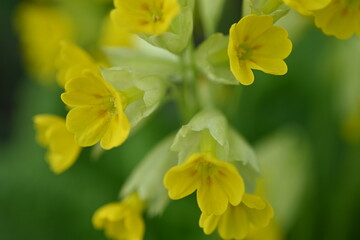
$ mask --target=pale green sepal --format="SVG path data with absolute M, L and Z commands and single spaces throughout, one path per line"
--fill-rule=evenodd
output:
M 311 177 L 310 160 L 311 162 L 310 146 L 309 139 L 299 127 L 287 126 L 280 129 L 256 144 L 255 149 L 259 160 L 259 164 L 262 170 L 262 173 L 264 185 L 263 190 L 265 195 L 271 203 L 276 213 L 276 217 L 279 224 L 285 228 L 292 226 L 297 216 L 299 207 L 303 204 L 303 197 L 308 188 L 308 181 Z
M 193 29 L 193 14 L 194 0 L 180 0 L 181 9 L 179 14 L 174 18 L 168 30 L 164 33 L 160 35 L 139 34 L 140 37 L 151 44 L 155 46 L 160 47 L 169 51 L 176 54 L 180 54 L 187 46 L 191 37 Z
M 163 187 L 163 178 L 166 172 L 173 166 L 177 164 L 177 158 L 176 153 L 169 151 L 170 146 L 174 139 L 174 133 L 172 135 L 163 140 L 153 148 L 135 169 L 125 183 L 120 193 L 120 198 L 128 195 L 135 191 L 137 191 L 141 199 L 147 201 L 147 210 L 149 215 L 153 216 L 161 214 L 167 205 L 169 201 L 167 190 Z
M 243 16 L 250 15 L 248 14 L 265 15 L 270 15 L 274 18 L 274 23 L 287 14 L 290 10 L 290 8 L 284 4 L 281 0 L 245 0 L 243 3 Z
M 253 149 L 247 141 L 233 128 L 229 128 L 229 154 L 228 161 L 231 161 L 237 168 L 243 178 L 245 182 L 248 193 L 254 191 L 256 186 L 255 185 L 256 180 L 260 175 L 260 170 L 257 157 Z
M 206 36 L 209 36 L 215 32 L 216 30 L 217 25 L 220 18 L 223 10 L 223 6 L 225 2 L 225 0 L 212 0 L 211 2 L 208 0 L 199 0 L 199 6 L 200 16 L 202 21 L 202 25 L 204 29 Z
M 206 77 L 212 81 L 225 84 L 238 85 L 239 83 L 234 76 L 230 70 L 230 66 L 229 59 L 227 52 L 229 37 L 219 33 L 214 34 L 201 44 L 196 51 L 195 56 L 197 66 Z
M 114 66 L 129 68 L 135 71 L 144 75 L 160 75 L 164 77 L 170 77 L 168 76 L 179 74 L 179 57 L 165 50 L 158 47 L 153 46 L 140 38 L 135 38 L 135 48 L 113 47 L 102 47 L 111 65 Z
M 220 112 L 214 109 L 208 109 L 200 112 L 193 117 L 188 124 L 181 127 L 176 136 L 174 142 L 171 147 L 172 151 L 178 152 L 179 160 L 179 164 L 186 160 L 191 154 L 201 151 L 200 146 L 202 131 L 207 130 L 210 132 L 211 137 L 216 141 L 216 145 L 215 154 L 219 159 L 224 160 L 228 157 L 229 148 L 228 137 L 228 126 L 227 121 L 224 115 Z
M 102 68 L 101 71 L 104 78 L 107 81 L 116 89 L 121 91 L 125 91 L 130 88 L 134 87 L 142 91 L 143 91 L 143 96 L 136 101 L 128 105 L 125 110 L 125 113 L 128 118 L 130 122 L 132 127 L 136 126 L 142 119 L 150 115 L 159 105 L 162 101 L 166 92 L 168 85 L 163 79 L 158 76 L 152 75 L 144 76 L 128 68 L 115 67 L 111 68 Z

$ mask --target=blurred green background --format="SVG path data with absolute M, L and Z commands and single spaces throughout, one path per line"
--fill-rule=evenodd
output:
M 280 181 L 294 183 L 299 179 L 304 182 L 293 189 L 297 194 L 297 200 L 289 211 L 281 215 L 292 214 L 282 226 L 286 239 L 292 240 L 317 239 L 335 240 L 360 239 L 359 221 L 360 207 L 360 137 L 356 131 L 350 136 L 343 131 L 344 122 L 350 113 L 359 109 L 360 75 L 360 38 L 354 38 L 343 41 L 323 35 L 321 31 L 313 27 L 310 21 L 305 20 L 305 27 L 294 35 L 290 32 L 294 45 L 293 52 L 287 60 L 289 71 L 287 75 L 278 77 L 257 73 L 255 84 L 242 89 L 236 113 L 230 121 L 259 152 L 259 156 L 272 156 L 284 159 L 273 165 L 270 158 L 267 163 Z M 13 28 L 13 13 L 18 1 L 2 0 L 0 4 L 1 43 L 0 134 L 0 239 L 8 240 L 29 239 L 105 239 L 103 232 L 92 229 L 91 216 L 98 207 L 117 199 L 119 189 L 136 165 L 154 145 L 169 133 L 177 130 L 181 125 L 175 104 L 168 103 L 155 113 L 142 129 L 131 136 L 123 146 L 106 152 L 97 161 L 92 158 L 90 149 L 85 149 L 74 166 L 61 175 L 52 174 L 44 160 L 44 150 L 35 142 L 32 118 L 37 113 L 52 113 L 64 116 L 66 112 L 59 97 L 61 89 L 54 85 L 44 86 L 26 75 L 21 58 L 18 37 Z M 151 219 L 146 218 L 146 239 L 218 239 L 216 234 L 206 237 L 198 226 L 199 211 L 193 196 L 181 200 L 172 201 L 162 216 Z M 231 24 L 240 18 L 241 1 L 227 1 L 218 30 L 226 33 Z M 283 191 L 277 198 L 286 202 L 294 192 Z M 301 163 L 299 167 L 291 164 L 291 159 L 301 156 Z M 110 1 L 100 12 L 104 14 L 111 5 Z M 283 143 L 294 142 L 290 149 Z M 281 165 L 290 160 L 289 168 Z M 266 148 L 277 152 L 271 155 Z M 279 132 L 285 132 L 279 141 Z

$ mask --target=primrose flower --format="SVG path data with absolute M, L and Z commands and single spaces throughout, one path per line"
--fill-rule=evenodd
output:
M 99 40 L 101 46 L 114 47 L 118 46 L 127 47 L 133 47 L 134 43 L 133 34 L 129 33 L 124 27 L 120 27 L 120 26 L 116 24 L 108 17 L 104 20 L 104 21 L 102 25 L 100 41 Z
M 241 203 L 237 205 L 229 205 L 225 212 L 219 216 L 213 214 L 209 215 L 202 213 L 200 219 L 199 224 L 203 229 L 205 234 L 211 234 L 217 227 L 220 236 L 224 239 L 243 239 L 248 235 L 250 226 L 262 227 L 266 227 L 269 223 L 274 214 L 273 210 L 271 206 L 267 201 L 256 195 L 250 194 L 245 193 Z
M 119 240 L 139 240 L 143 239 L 145 229 L 145 225 L 142 217 L 142 213 L 144 209 L 144 203 L 135 192 L 120 202 L 116 202 L 110 203 L 98 209 L 94 214 L 92 218 L 93 226 L 97 229 L 104 229 L 105 235 L 109 238 Z
M 182 164 L 171 168 L 166 174 L 164 178 L 164 185 L 168 190 L 169 197 L 174 200 L 182 198 L 189 195 L 197 189 L 197 202 L 202 212 L 207 215 L 213 214 L 218 215 L 222 214 L 228 206 L 228 203 L 235 205 L 239 204 L 242 198 L 244 191 L 244 183 L 236 168 L 232 164 L 220 160 L 210 153 L 197 153 L 190 156 L 189 159 Z
M 81 146 L 90 146 L 95 144 L 100 141 L 101 148 L 110 149 L 120 145 L 125 141 L 129 134 L 130 130 L 130 124 L 127 117 L 123 111 L 128 103 L 127 97 L 122 93 L 117 91 L 98 74 L 86 70 L 81 77 L 74 78 L 67 82 L 65 86 L 66 92 L 61 95 L 62 102 L 73 108 L 69 112 L 66 119 L 66 125 L 70 132 L 74 133 L 76 142 Z
M 177 0 L 155 0 L 151 1 L 143 0 L 114 0 L 115 9 L 111 13 L 111 17 L 115 23 L 119 25 L 127 28 L 130 32 L 137 33 L 141 33 L 157 35 L 164 33 L 168 28 L 170 24 L 174 17 L 178 14 L 180 7 Z
M 332 0 L 330 4 L 329 4 L 324 8 L 313 12 L 314 17 L 316 26 L 322 29 L 323 32 L 328 35 L 332 35 L 340 39 L 345 39 L 349 38 L 354 34 L 360 37 L 360 1 L 356 0 Z
M 259 16 L 255 15 L 250 15 L 242 18 L 239 22 L 232 25 L 230 31 L 228 50 L 228 54 L 230 62 L 230 69 L 237 80 L 244 85 L 249 85 L 253 83 L 254 77 L 252 69 L 260 70 L 268 74 L 283 75 L 287 73 L 287 65 L 283 60 L 290 54 L 292 47 L 292 43 L 288 38 L 288 34 L 286 30 L 278 26 L 273 26 L 273 17 L 266 15 Z
M 21 3 L 16 10 L 15 21 L 16 27 L 19 33 L 21 46 L 24 54 L 24 58 L 29 72 L 41 81 L 46 82 L 52 81 L 55 73 L 55 60 L 58 50 L 59 41 L 63 39 L 69 39 L 72 37 L 73 27 L 71 26 L 71 22 L 67 16 L 57 8 L 41 6 L 36 4 Z
M 315 0 L 317 1 L 311 0 L 283 0 L 284 3 L 289 6 L 295 9 L 302 14 L 307 15 L 311 15 L 312 13 L 312 11 L 321 9 L 327 6 L 331 1 L 332 0 Z
M 52 171 L 58 174 L 63 172 L 72 166 L 76 160 L 81 150 L 81 149 L 75 141 L 74 139 L 74 135 L 66 129 L 65 120 L 62 118 L 54 115 L 46 114 L 39 114 L 34 117 L 34 121 L 35 127 L 37 131 L 37 139 L 40 144 L 45 147 L 49 149 L 46 157 Z
M 81 76 L 84 69 L 88 69 L 89 71 L 98 72 L 98 67 L 99 68 L 97 64 L 90 55 L 78 46 L 68 41 L 60 41 L 60 50 L 56 63 L 58 70 L 57 79 L 60 86 L 64 87 L 67 81 L 75 77 Z

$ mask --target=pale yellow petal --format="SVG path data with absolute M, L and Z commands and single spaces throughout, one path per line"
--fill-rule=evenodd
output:
M 292 42 L 288 39 L 288 35 L 287 31 L 283 28 L 277 26 L 273 26 L 259 36 L 256 40 L 251 43 L 251 46 L 253 50 L 252 54 L 252 58 L 255 59 L 258 57 L 273 58 L 277 58 L 284 59 L 290 55 L 292 48 Z
M 65 85 L 66 92 L 61 95 L 62 101 L 69 106 L 81 106 L 103 104 L 103 96 L 111 95 L 109 90 L 104 82 L 104 80 L 90 72 L 85 72 L 82 77 L 75 78 L 67 82 L 66 87 Z
M 50 142 L 49 147 L 49 151 L 47 159 L 50 165 L 51 170 L 57 174 L 61 173 L 71 167 L 76 161 L 81 149 L 74 139 L 74 135 L 67 131 L 65 124 L 65 121 L 63 121 L 62 125 L 58 125 L 51 128 L 48 133 L 48 137 Z
M 273 218 L 274 214 L 273 208 L 271 206 L 267 201 L 263 201 L 265 202 L 265 207 L 262 209 L 261 210 L 253 208 L 247 208 L 246 210 L 250 220 L 253 224 L 259 227 L 266 227 L 269 223 L 272 218 Z
M 76 142 L 81 146 L 85 147 L 94 145 L 103 137 L 108 127 L 108 123 L 110 118 L 109 113 L 105 110 L 99 107 L 95 106 L 86 106 L 82 107 L 77 107 L 70 110 L 67 116 L 66 121 L 67 127 L 70 132 L 74 133 Z
M 130 130 L 130 124 L 125 114 L 124 113 L 120 113 L 110 117 L 111 118 L 108 127 L 100 143 L 103 149 L 110 149 L 117 146 L 121 145 L 127 138 L 129 134 Z
M 251 59 L 251 62 L 249 62 L 249 66 L 253 69 L 260 70 L 266 73 L 270 74 L 279 75 L 283 75 L 287 73 L 288 69 L 286 64 L 282 59 L 278 59 L 268 58 L 256 57 L 258 58 Z
M 212 215 L 207 215 L 203 213 L 202 213 L 200 217 L 199 224 L 200 227 L 203 228 L 204 233 L 208 235 L 210 235 L 216 228 L 220 219 L 220 216 L 215 215 L 211 214 Z
M 197 188 L 199 184 L 199 180 L 200 176 L 192 161 L 188 161 L 183 164 L 172 168 L 167 172 L 164 178 L 164 186 L 168 189 L 168 193 L 170 198 L 175 200 L 180 199 L 189 195 L 194 192 Z
M 273 20 L 272 16 L 268 15 L 249 15 L 244 17 L 240 20 L 236 26 L 236 28 L 233 33 L 239 43 L 248 42 L 252 42 L 258 38 L 265 31 L 272 26 Z M 231 35 L 231 30 L 230 33 Z
M 35 116 L 34 116 L 33 120 L 35 128 L 37 131 L 36 138 L 39 143 L 40 144 L 44 146 L 48 146 L 49 142 L 47 131 L 48 131 L 49 127 L 60 124 L 64 124 L 65 120 L 55 115 L 49 114 L 39 114 Z
M 246 85 L 251 85 L 254 81 L 254 75 L 251 69 L 246 62 L 247 61 L 241 61 L 231 62 L 230 60 L 230 68 L 232 72 L 235 77 L 241 84 Z
M 220 187 L 221 185 L 223 189 L 228 198 L 229 202 L 233 205 L 237 205 L 241 202 L 245 189 L 244 183 L 242 178 L 234 166 L 228 163 L 224 162 L 220 162 L 218 165 L 218 173 L 215 177 L 218 183 Z
M 197 194 L 197 200 L 199 207 L 203 213 L 208 215 L 212 214 L 219 215 L 225 212 L 228 205 L 228 198 L 226 193 L 221 185 L 214 179 L 210 177 L 202 177 L 201 182 L 198 187 Z
M 252 208 L 258 210 L 262 210 L 266 207 L 266 203 L 264 199 L 259 196 L 253 194 L 249 194 L 245 193 L 242 200 L 242 203 L 249 208 Z
M 235 206 L 229 206 L 229 208 L 221 217 L 220 222 L 219 220 L 218 231 L 220 236 L 224 239 L 243 239 L 248 234 L 249 228 L 249 220 L 243 207 L 239 206 L 233 207 Z

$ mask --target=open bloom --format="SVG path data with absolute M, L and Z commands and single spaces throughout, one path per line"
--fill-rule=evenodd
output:
M 151 1 L 143 0 L 114 0 L 115 8 L 111 13 L 111 17 L 115 23 L 119 25 L 127 28 L 130 32 L 137 33 L 142 33 L 158 35 L 164 33 L 168 28 L 172 20 L 178 13 L 180 8 L 177 0 L 155 0 Z
M 289 6 L 292 7 L 302 14 L 306 15 L 310 15 L 313 13 L 310 11 L 318 10 L 323 8 L 331 2 L 331 0 L 315 0 L 317 1 L 311 0 L 283 0 L 284 3 Z
M 222 161 L 216 158 L 213 154 L 207 153 L 196 153 L 187 158 L 189 159 L 182 164 L 171 168 L 166 174 L 164 178 L 164 184 L 168 191 L 169 197 L 172 199 L 179 199 L 189 195 L 197 189 L 197 202 L 202 212 L 207 215 L 212 214 L 218 215 L 224 213 L 230 202 L 233 206 L 239 204 L 242 198 L 244 191 L 244 185 L 242 177 L 239 174 L 234 166 L 227 162 Z
M 58 8 L 41 6 L 40 4 L 31 4 L 24 1 L 16 10 L 15 19 L 16 27 L 19 33 L 20 41 L 27 67 L 29 72 L 39 80 L 44 82 L 48 82 L 54 80 L 55 70 L 55 60 L 58 50 L 59 40 L 72 38 L 73 28 L 70 19 Z
M 60 51 L 57 57 L 56 63 L 58 70 L 57 79 L 60 86 L 64 87 L 67 81 L 73 78 L 81 76 L 84 69 L 88 69 L 89 71 L 98 72 L 98 68 L 99 68 L 97 64 L 90 55 L 78 46 L 68 41 L 60 41 Z
M 48 114 L 39 114 L 34 117 L 34 121 L 37 132 L 37 139 L 39 143 L 49 149 L 46 158 L 49 164 L 52 171 L 58 174 L 63 172 L 73 165 L 77 158 L 79 154 L 81 149 L 74 139 L 74 135 L 66 129 L 65 120 L 57 116 L 52 115 Z
M 360 1 L 356 0 L 332 0 L 331 3 L 324 8 L 313 12 L 314 17 L 316 26 L 322 29 L 324 33 L 328 35 L 332 35 L 340 39 L 346 39 L 351 37 L 355 33 L 360 37 Z
M 220 236 L 224 239 L 241 239 L 245 238 L 248 234 L 250 226 L 262 227 L 266 227 L 269 223 L 274 214 L 273 210 L 271 206 L 267 201 L 256 195 L 248 194 L 245 193 L 241 203 L 235 206 L 233 205 L 229 205 L 225 212 L 219 216 L 213 214 L 209 215 L 202 213 L 200 219 L 199 224 L 203 229 L 205 234 L 211 234 L 217 227 Z
M 105 149 L 109 149 L 118 146 L 124 142 L 128 136 L 130 131 L 130 124 L 127 117 L 124 112 L 128 100 L 124 94 L 116 90 L 99 75 L 89 71 L 85 71 L 82 76 L 69 80 L 65 86 L 66 92 L 61 95 L 63 102 L 72 108 L 69 112 L 66 119 L 67 128 L 70 132 L 74 133 L 76 142 L 81 146 L 90 146 L 95 144 L 100 141 L 100 145 Z
M 273 17 L 266 15 L 259 16 L 255 15 L 250 15 L 242 18 L 239 22 L 232 25 L 230 29 L 230 33 L 228 49 L 228 54 L 230 62 L 230 69 L 237 80 L 244 85 L 249 85 L 253 83 L 254 77 L 252 69 L 260 70 L 266 73 L 277 75 L 284 75 L 287 71 L 287 65 L 283 60 L 290 54 L 292 47 L 292 43 L 288 38 L 288 34 L 286 30 L 278 26 L 273 26 Z
M 144 208 L 144 203 L 139 197 L 136 193 L 130 195 L 121 202 L 116 202 L 110 203 L 98 209 L 94 214 L 92 220 L 93 226 L 97 229 L 104 229 L 105 233 L 108 238 L 119 240 L 139 240 L 143 239 L 144 232 L 145 228 L 143 219 L 142 218 L 142 212 Z

